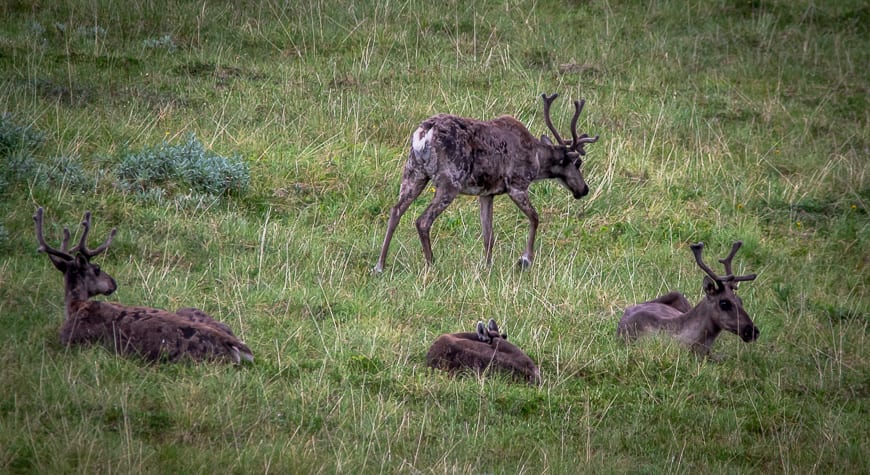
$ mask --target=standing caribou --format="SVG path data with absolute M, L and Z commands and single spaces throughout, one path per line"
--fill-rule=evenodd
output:
M 378 261 L 373 272 L 383 272 L 391 239 L 401 217 L 431 180 L 437 190 L 430 204 L 415 223 L 427 265 L 433 263 L 430 239 L 430 229 L 434 221 L 459 194 L 478 196 L 486 265 L 491 264 L 494 239 L 492 229 L 493 196 L 506 193 L 529 220 L 530 227 L 525 250 L 517 264 L 527 269 L 534 259 L 534 245 L 539 217 L 529 199 L 528 188 L 532 182 L 544 179 L 557 179 L 579 199 L 589 192 L 580 169 L 585 144 L 596 142 L 600 138 L 577 133 L 576 126 L 586 100 L 574 101 L 575 112 L 571 122 L 572 141 L 561 139 L 550 118 L 550 106 L 558 94 L 547 96 L 542 94 L 545 120 L 557 143 L 553 143 L 546 136 L 536 139 L 521 122 L 510 116 L 502 116 L 489 122 L 440 113 L 427 119 L 411 135 L 411 148 L 404 170 L 397 204 L 391 208 L 386 233 Z
M 432 344 L 427 354 L 427 366 L 452 372 L 464 369 L 482 373 L 489 368 L 518 377 L 532 384 L 541 384 L 540 371 L 533 361 L 520 349 L 507 341 L 507 335 L 500 332 L 495 320 L 490 319 L 486 328 L 482 321 L 478 321 L 476 332 L 465 332 L 441 335 Z
M 91 214 L 87 211 L 81 224 L 83 228 L 79 243 L 69 250 L 70 232 L 64 227 L 61 248 L 55 249 L 46 244 L 43 234 L 43 208 L 39 207 L 34 217 L 39 252 L 45 252 L 55 267 L 64 274 L 65 296 L 65 320 L 60 332 L 60 342 L 65 345 L 101 343 L 118 353 L 138 355 L 150 361 L 191 359 L 195 361 L 206 360 L 222 360 L 235 362 L 253 361 L 253 355 L 250 349 L 236 337 L 228 326 L 213 319 L 210 315 L 196 308 L 183 308 L 174 313 L 160 309 L 123 305 L 115 303 L 89 300 L 96 295 L 109 295 L 117 289 L 116 281 L 89 260 L 108 249 L 117 231 L 113 228 L 104 243 L 92 250 L 87 248 L 87 239 L 90 228 Z
M 735 276 L 732 271 L 732 260 L 743 242 L 736 241 L 727 257 L 718 261 L 724 265 L 726 275 L 720 276 L 702 261 L 703 243 L 699 242 L 690 246 L 699 267 L 707 274 L 703 281 L 705 297 L 693 308 L 684 295 L 678 292 L 671 292 L 649 301 L 626 308 L 617 328 L 617 335 L 628 342 L 648 334 L 659 332 L 670 334 L 682 343 L 691 347 L 699 354 L 708 354 L 713 343 L 723 329 L 738 335 L 747 343 L 756 340 L 760 333 L 744 309 L 742 301 L 735 293 L 738 282 L 755 280 L 756 274 Z

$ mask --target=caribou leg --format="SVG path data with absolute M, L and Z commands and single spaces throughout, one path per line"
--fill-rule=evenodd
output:
M 429 232 L 433 222 L 449 205 L 455 198 L 459 194 L 459 190 L 446 186 L 439 186 L 433 199 L 421 216 L 417 219 L 416 224 L 423 251 L 427 264 L 432 265 L 434 261 L 431 249 L 430 232 Z
M 372 272 L 378 273 L 382 272 L 384 267 L 392 237 L 397 226 L 402 216 L 407 210 L 410 205 L 421 193 L 429 181 L 428 177 L 421 175 L 413 175 L 406 170 L 400 189 L 399 199 L 396 205 L 391 208 L 386 234 L 382 246 L 381 252 L 377 263 Z
M 480 216 L 485 254 L 485 261 L 487 266 L 491 266 L 492 256 L 492 251 L 494 240 L 492 227 L 493 205 L 493 195 L 483 195 L 479 197 L 480 209 Z
M 507 193 L 521 211 L 526 215 L 529 220 L 530 227 L 525 251 L 517 263 L 522 269 L 526 269 L 530 267 L 534 258 L 534 246 L 539 219 L 538 214 L 531 203 L 528 194 L 527 190 L 523 190 L 510 188 Z

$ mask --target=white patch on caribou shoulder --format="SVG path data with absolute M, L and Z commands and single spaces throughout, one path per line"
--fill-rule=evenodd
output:
M 424 134 L 422 127 L 416 130 L 412 135 L 412 147 L 415 152 L 419 152 L 423 150 L 427 145 L 431 139 L 435 128 L 430 128 L 429 131 Z

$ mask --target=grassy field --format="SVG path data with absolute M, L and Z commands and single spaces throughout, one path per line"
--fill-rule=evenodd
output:
M 0 3 L 0 472 L 9 473 L 663 473 L 870 473 L 870 217 L 870 74 L 870 10 L 864 1 L 752 0 L 678 1 L 280 1 L 14 0 Z M 536 262 L 527 273 L 516 270 L 528 222 L 506 197 L 496 198 L 494 263 L 485 268 L 476 199 L 460 197 L 433 226 L 434 267 L 426 268 L 413 224 L 432 192 L 417 200 L 399 226 L 384 274 L 371 276 L 407 152 L 409 134 L 425 117 L 443 111 L 484 119 L 511 113 L 537 134 L 545 133 L 540 93 L 559 92 L 553 119 L 567 131 L 571 97 L 588 99 L 579 129 L 600 136 L 583 163 L 591 194 L 577 201 L 557 183 L 533 184 L 531 197 L 541 215 Z M 93 243 L 117 226 L 115 245 L 98 261 L 120 284 L 110 301 L 172 309 L 196 305 L 230 324 L 256 354 L 253 366 L 151 365 L 97 348 L 62 347 L 57 338 L 64 310 L 62 277 L 36 249 L 31 216 L 38 205 L 46 208 L 46 231 L 56 243 L 62 226 L 76 227 L 85 209 L 94 212 Z M 614 338 L 623 308 L 673 289 L 699 300 L 702 277 L 687 244 L 704 240 L 709 259 L 724 256 L 737 238 L 746 243 L 735 261 L 738 272 L 760 274 L 739 291 L 762 335 L 751 345 L 728 333 L 719 338 L 709 361 L 656 337 L 627 347 Z M 541 367 L 544 384 L 533 388 L 502 377 L 448 376 L 425 368 L 427 346 L 442 332 L 470 331 L 475 322 L 492 316 Z M 176 158 L 183 148 L 204 160 L 185 172 L 215 171 L 232 186 L 215 189 L 205 175 L 158 174 L 157 161 Z

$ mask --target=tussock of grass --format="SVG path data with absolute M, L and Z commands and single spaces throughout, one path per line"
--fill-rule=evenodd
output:
M 867 471 L 868 250 L 867 7 L 860 2 L 654 2 L 643 4 L 324 2 L 57 2 L 0 4 L 0 209 L 0 334 L 0 470 L 11 473 L 260 471 L 284 473 L 383 472 L 863 472 Z M 545 132 L 539 96 L 544 91 L 563 95 L 553 112 L 557 128 L 568 129 L 570 97 L 588 99 L 579 128 L 603 138 L 590 148 L 583 169 L 592 192 L 577 202 L 556 183 L 535 183 L 531 196 L 541 215 L 536 263 L 528 273 L 514 268 L 528 232 L 527 221 L 505 197 L 496 199 L 494 264 L 484 267 L 476 199 L 460 197 L 432 227 L 436 266 L 425 268 L 413 221 L 427 206 L 428 192 L 414 203 L 397 230 L 384 274 L 370 275 L 397 191 L 411 131 L 431 113 L 450 112 L 484 119 L 511 113 L 537 134 Z M 64 224 L 74 229 L 86 208 L 94 212 L 94 237 L 118 226 L 119 234 L 100 263 L 120 284 L 109 300 L 173 309 L 195 305 L 226 322 L 253 348 L 257 362 L 245 368 L 187 365 L 161 366 L 117 357 L 102 348 L 63 348 L 56 337 L 64 306 L 61 277 L 35 248 L 31 215 L 38 204 L 54 217 L 45 234 L 58 238 Z M 702 277 L 686 245 L 701 240 L 718 256 L 737 238 L 744 241 L 736 271 L 760 274 L 739 292 L 762 337 L 750 346 L 728 333 L 716 341 L 713 360 L 700 359 L 663 337 L 625 346 L 615 340 L 616 323 L 625 307 L 675 289 L 699 300 Z M 444 375 L 424 367 L 427 347 L 440 333 L 471 330 L 474 322 L 493 317 L 542 368 L 543 386 L 528 387 L 501 376 Z M 116 174 L 126 151 L 152 150 L 160 144 L 181 144 L 194 135 L 203 153 L 238 158 L 250 169 L 244 189 L 209 194 L 175 172 L 140 187 L 143 194 L 171 191 L 149 201 L 121 189 Z

